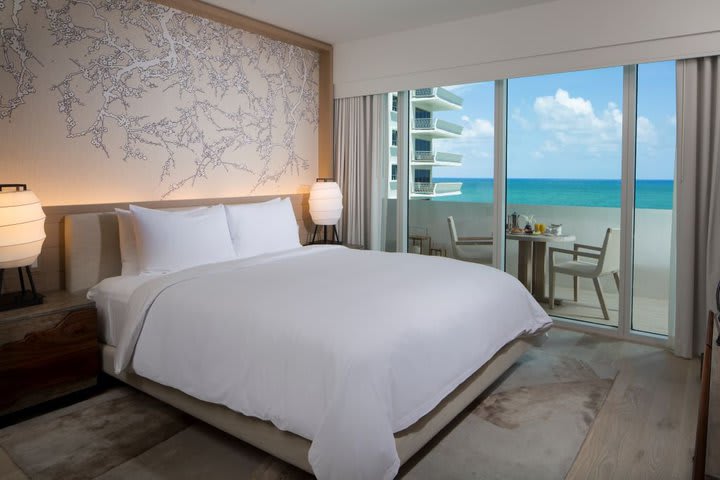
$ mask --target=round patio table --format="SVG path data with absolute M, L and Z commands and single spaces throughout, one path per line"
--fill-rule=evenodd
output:
M 506 240 L 517 240 L 519 243 L 518 266 L 518 278 L 540 303 L 548 303 L 549 300 L 545 293 L 545 268 L 547 249 L 547 243 L 562 243 L 575 242 L 577 238 L 573 235 L 552 235 L 542 234 L 538 235 L 521 233 L 522 234 L 516 234 L 506 233 Z M 532 269 L 531 278 L 529 275 L 529 269 L 532 262 Z M 561 303 L 556 299 L 556 304 Z

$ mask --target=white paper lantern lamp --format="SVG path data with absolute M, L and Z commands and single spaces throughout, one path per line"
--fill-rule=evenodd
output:
M 31 273 L 30 267 L 39 256 L 45 237 L 45 232 L 44 228 L 45 216 L 39 200 L 36 195 L 23 184 L 0 184 L 0 293 L 2 293 L 3 278 L 5 270 L 17 268 L 21 287 L 21 292 L 0 295 L 0 311 L 42 303 L 43 296 L 37 293 Z M 30 291 L 26 290 L 23 275 L 24 267 L 29 283 Z
M 340 241 L 336 226 L 341 216 L 343 207 L 342 202 L 342 194 L 339 185 L 330 179 L 318 179 L 315 184 L 311 187 L 309 199 L 310 214 L 316 226 L 313 235 L 311 243 L 330 243 L 339 244 Z M 318 226 L 323 226 L 323 240 L 317 240 Z M 328 241 L 327 230 L 327 226 L 332 226 L 332 238 Z

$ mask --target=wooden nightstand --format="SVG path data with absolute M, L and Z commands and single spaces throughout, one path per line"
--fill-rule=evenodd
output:
M 44 304 L 0 313 L 0 416 L 96 385 L 100 371 L 100 351 L 97 336 L 97 315 L 94 304 L 81 295 L 72 295 L 64 291 L 46 294 Z

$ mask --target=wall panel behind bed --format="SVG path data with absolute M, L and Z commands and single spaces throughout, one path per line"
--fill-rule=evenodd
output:
M 306 193 L 320 171 L 327 174 L 327 132 L 332 130 L 332 117 L 323 109 L 333 81 L 321 63 L 330 62 L 333 47 L 224 10 L 191 1 L 169 2 L 192 13 L 145 0 L 99 0 L 30 2 L 7 0 L 0 3 L 0 49 L 0 183 L 27 183 L 40 199 L 47 213 L 47 237 L 36 274 L 40 288 L 46 291 L 62 287 L 62 216 L 68 213 L 103 211 L 135 201 L 158 207 L 217 203 L 218 199 L 291 195 L 300 220 Z

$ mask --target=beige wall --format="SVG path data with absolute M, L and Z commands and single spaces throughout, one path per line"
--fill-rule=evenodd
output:
M 5 42 L 9 62 L 0 57 L 0 129 L 0 183 L 27 183 L 45 205 L 64 205 L 282 194 L 305 192 L 318 175 L 319 53 L 141 0 L 101 2 L 97 0 L 69 3 L 50 0 L 33 12 L 30 2 L 7 0 L 0 4 L 0 25 L 13 40 Z
M 713 0 L 556 0 L 531 6 L 335 45 L 335 97 L 344 97 L 432 86 L 473 82 L 520 76 L 688 57 L 720 53 L 720 2 Z

